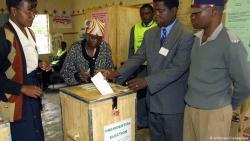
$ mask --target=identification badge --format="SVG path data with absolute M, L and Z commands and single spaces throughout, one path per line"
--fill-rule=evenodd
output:
M 168 52 L 169 52 L 169 50 L 163 47 L 161 47 L 160 51 L 159 49 L 159 54 L 164 55 L 162 56 L 167 56 Z

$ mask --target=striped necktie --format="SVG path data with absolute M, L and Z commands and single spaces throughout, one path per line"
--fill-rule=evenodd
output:
M 162 46 L 167 36 L 167 30 L 164 28 L 162 28 L 162 30 L 161 34 L 162 32 L 160 40 L 161 44 L 161 46 Z

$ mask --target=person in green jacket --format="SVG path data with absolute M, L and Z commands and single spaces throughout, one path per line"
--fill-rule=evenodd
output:
M 67 55 L 67 49 L 66 51 L 67 45 L 65 41 L 61 41 L 60 47 L 59 48 L 56 54 L 56 55 L 53 56 L 52 61 L 50 64 L 51 68 L 52 66 L 52 71 L 42 72 L 42 85 L 44 90 L 48 88 L 49 84 L 54 83 L 53 80 L 53 78 L 51 78 L 52 73 L 54 73 L 56 76 L 56 73 L 59 74 L 59 78 L 60 76 L 60 71 L 63 65 L 65 59 Z M 62 82 L 62 79 L 61 80 Z
M 51 64 L 52 68 L 53 66 L 54 71 L 60 71 L 61 68 L 65 59 L 67 54 L 67 50 L 66 49 L 67 45 L 65 41 L 61 41 L 61 45 L 57 52 L 55 56 L 53 56 Z

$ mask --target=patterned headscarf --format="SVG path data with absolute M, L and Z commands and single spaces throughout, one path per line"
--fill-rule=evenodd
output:
M 105 23 L 102 21 L 98 19 L 93 19 L 89 21 L 88 20 L 86 31 L 86 33 L 99 36 L 103 36 L 104 34 L 104 29 Z

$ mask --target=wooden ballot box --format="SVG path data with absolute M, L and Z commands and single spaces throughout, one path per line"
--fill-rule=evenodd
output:
M 93 84 L 87 84 L 64 88 L 60 90 L 60 95 L 62 110 L 63 125 L 64 137 L 64 141 L 129 141 L 135 141 L 135 113 L 136 97 L 136 93 L 130 90 L 125 87 L 112 83 L 111 86 L 114 92 L 114 93 L 106 95 L 101 95 L 100 93 Z

